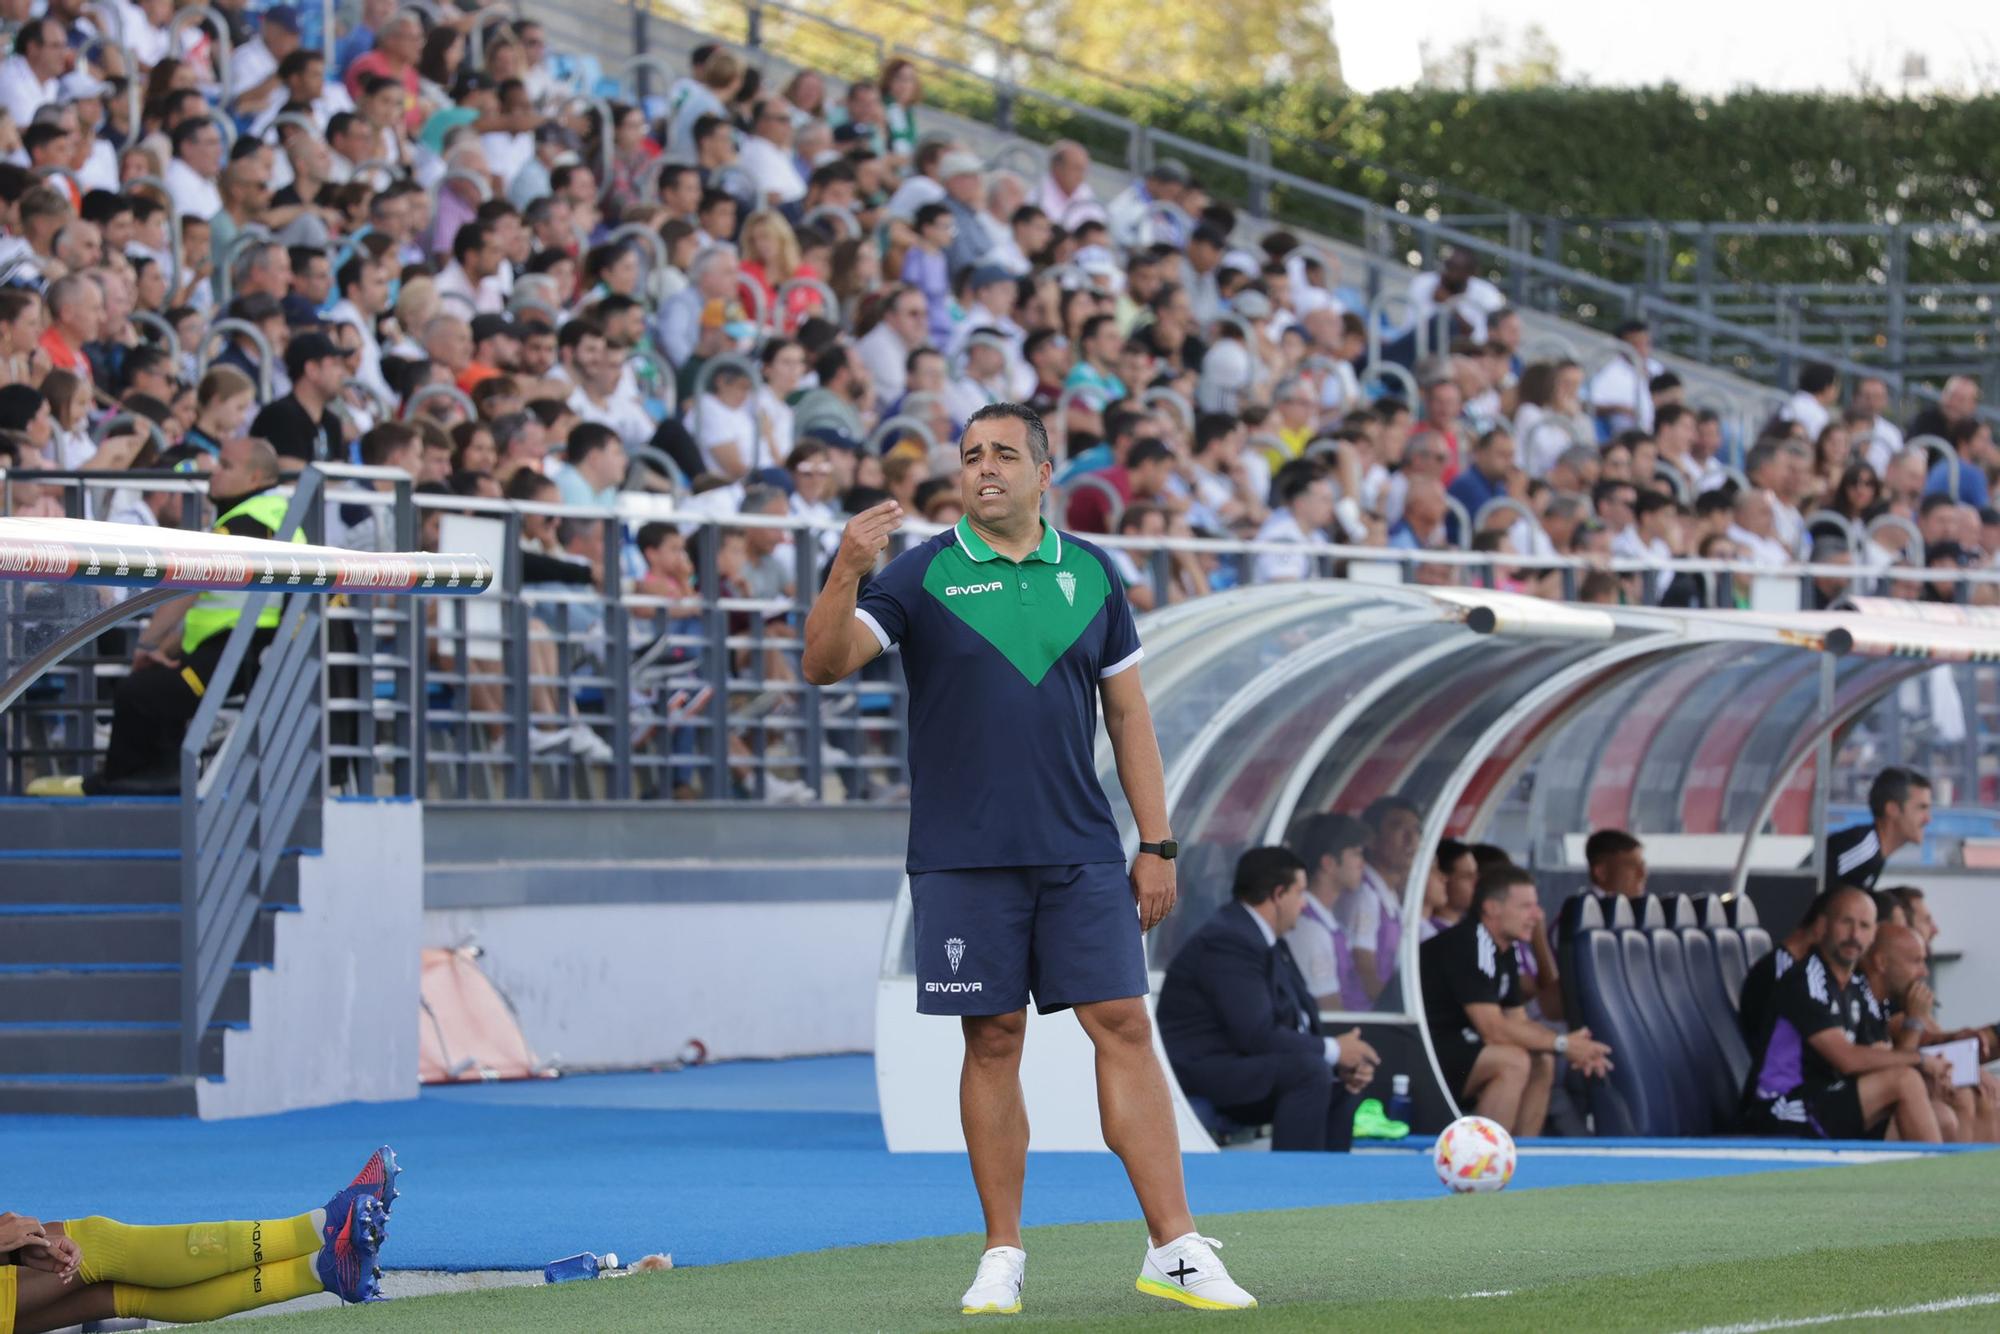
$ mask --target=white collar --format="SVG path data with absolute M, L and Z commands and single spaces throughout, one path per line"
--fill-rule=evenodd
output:
M 1245 903 L 1239 905 L 1253 920 L 1268 947 L 1275 947 L 1277 940 L 1275 931 L 1268 921 L 1249 904 Z

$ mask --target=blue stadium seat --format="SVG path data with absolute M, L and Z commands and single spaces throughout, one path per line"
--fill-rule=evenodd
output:
M 1753 901 L 1746 894 L 1735 894 L 1725 897 L 1723 904 L 1728 916 L 1729 923 L 1739 929 L 1760 926 L 1760 921 Z
M 1672 1102 L 1658 1058 L 1627 986 L 1617 934 L 1603 930 L 1588 930 L 1576 941 L 1573 959 L 1578 1017 L 1595 1037 L 1613 1047 L 1613 1068 L 1606 1079 L 1589 1081 L 1592 1112 L 1598 1136 L 1653 1136 L 1671 1134 Z
M 1610 900 L 1608 919 L 1606 925 L 1609 929 L 1616 930 L 1633 929 L 1638 925 L 1631 900 L 1621 896 Z
M 1666 919 L 1666 926 L 1676 929 L 1699 925 L 1699 908 L 1696 898 L 1683 894 L 1673 896 L 1665 901 Z M 1701 896 L 1701 901 L 1705 903 L 1707 896 Z
M 1741 938 L 1746 968 L 1753 965 L 1773 948 L 1772 940 L 1768 932 L 1760 926 L 1754 924 L 1738 927 L 1738 933 Z
M 1741 1084 L 1741 1072 L 1735 1072 L 1718 1047 L 1688 971 L 1680 935 L 1674 930 L 1662 928 L 1649 931 L 1654 968 L 1666 1010 L 1692 1059 L 1691 1083 L 1706 1096 L 1708 1130 L 1726 1129 L 1733 1120 Z
M 1685 1044 L 1657 979 L 1651 943 L 1646 933 L 1637 930 L 1618 933 L 1627 987 L 1640 1022 L 1649 1034 L 1653 1065 L 1663 1077 L 1668 1092 L 1667 1115 L 1658 1134 L 1682 1136 L 1707 1133 L 1711 1126 L 1695 1057 Z
M 1688 927 L 1679 930 L 1686 972 L 1691 990 L 1719 1054 L 1729 1070 L 1733 1086 L 1740 1090 L 1748 1074 L 1751 1059 L 1736 1017 L 1737 996 L 1723 987 L 1712 939 L 1698 928 Z
M 1745 956 L 1742 938 L 1734 928 L 1711 928 L 1708 932 L 1713 944 L 1718 973 L 1733 1007 L 1737 1003 L 1749 965 Z
M 1669 924 L 1667 919 L 1665 905 L 1659 897 L 1648 895 L 1639 900 L 1635 909 L 1636 925 L 1639 929 L 1648 931 L 1663 928 Z

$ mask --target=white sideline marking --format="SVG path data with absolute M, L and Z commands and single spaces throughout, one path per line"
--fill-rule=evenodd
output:
M 1519 1150 L 1520 1158 L 1557 1157 L 1648 1158 L 1735 1161 L 1878 1163 L 1903 1161 L 1936 1156 L 1914 1151 L 1852 1149 L 1772 1148 L 1638 1148 L 1550 1147 L 1538 1146 Z
M 1888 1319 L 1944 1312 L 1975 1307 L 2000 1305 L 2000 1293 L 1988 1293 L 1891 1308 L 1874 1308 L 1854 1312 L 1703 1327 L 1683 1334 L 1761 1334 L 1765 1332 L 1865 1320 Z
M 1461 1299 L 1500 1298 L 1513 1295 L 1511 1290 L 1494 1290 L 1492 1291 L 1477 1291 L 1461 1295 Z

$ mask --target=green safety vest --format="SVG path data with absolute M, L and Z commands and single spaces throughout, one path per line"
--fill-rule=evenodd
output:
M 249 590 L 201 592 L 186 613 L 183 624 L 182 653 L 184 658 L 210 637 L 234 629 L 251 594 Z M 246 516 L 264 525 L 274 534 L 281 528 L 289 506 L 289 498 L 271 493 L 259 493 L 246 498 L 218 517 L 214 530 L 221 532 L 228 521 L 238 516 Z M 282 612 L 282 598 L 273 597 L 258 615 L 258 628 L 276 628 Z M 291 542 L 305 542 L 304 532 L 294 532 Z

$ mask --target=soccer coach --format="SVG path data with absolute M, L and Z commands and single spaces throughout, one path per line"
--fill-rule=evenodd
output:
M 961 1303 L 964 1314 L 1019 1312 L 1024 1271 L 1020 1216 L 1029 1128 L 1018 1075 L 1030 996 L 1044 1015 L 1072 1007 L 1094 1046 L 1103 1137 L 1123 1162 L 1150 1230 L 1137 1286 L 1141 1291 L 1207 1310 L 1255 1306 L 1255 1299 L 1232 1281 L 1188 1212 L 1171 1098 L 1152 1041 L 1142 936 L 1174 907 L 1175 879 L 1161 759 L 1137 666 L 1142 653 L 1122 583 L 1103 552 L 1047 525 L 1039 514 L 1053 471 L 1041 418 L 1020 403 L 994 403 L 973 413 L 959 441 L 963 519 L 894 559 L 856 596 L 904 516 L 893 500 L 852 517 L 806 627 L 803 675 L 818 686 L 836 682 L 898 645 L 909 695 L 909 757 L 912 803 L 907 862 L 914 910 L 919 1013 L 959 1016 L 966 1046 L 960 1089 L 962 1123 L 989 1246 Z M 1093 758 L 1099 698 L 1121 783 L 1143 840 L 1130 871 Z

